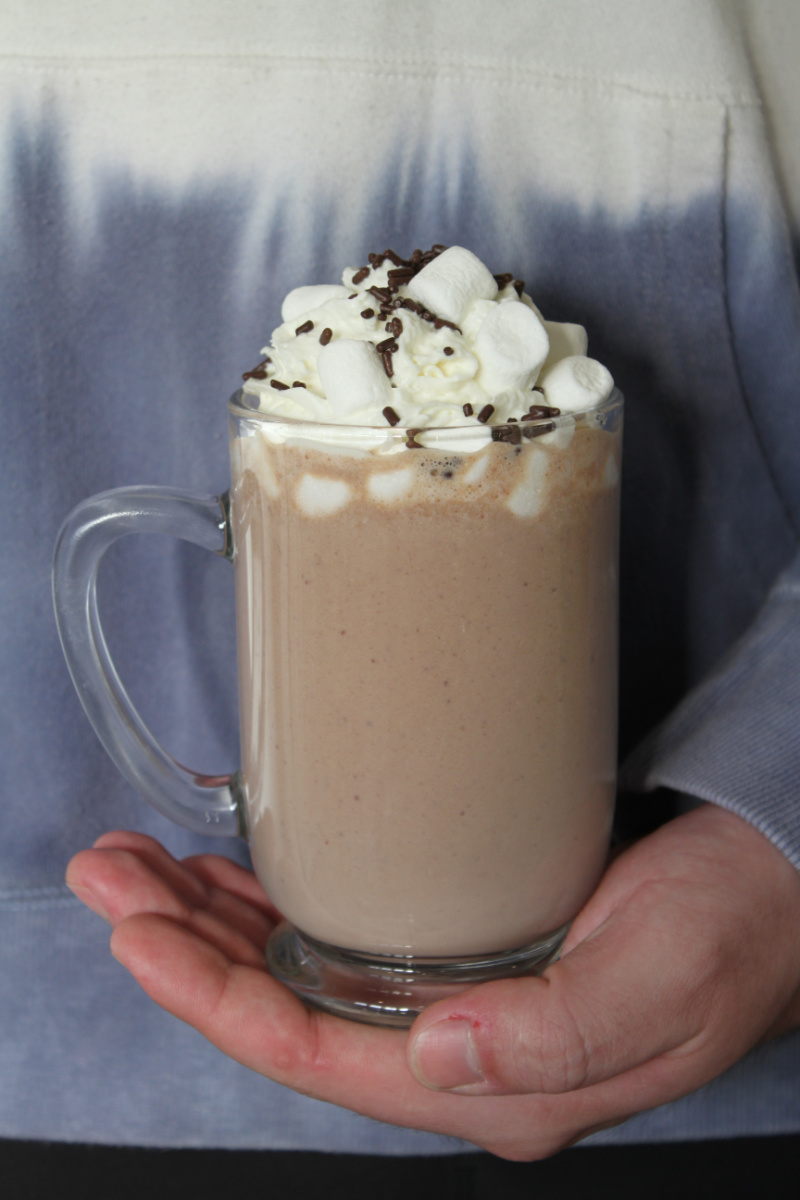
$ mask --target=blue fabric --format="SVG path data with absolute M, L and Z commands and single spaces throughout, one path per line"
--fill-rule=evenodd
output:
M 658 194 L 616 212 L 552 189 L 530 168 L 522 142 L 509 143 L 509 160 L 521 164 L 512 208 L 488 167 L 485 140 L 449 126 L 446 105 L 425 112 L 433 131 L 452 151 L 435 169 L 411 136 L 377 161 L 366 151 L 352 193 L 369 198 L 356 221 L 322 178 L 301 212 L 277 182 L 261 226 L 252 217 L 270 180 L 206 172 L 178 189 L 109 163 L 99 173 L 91 219 L 78 208 L 67 160 L 70 128 L 59 104 L 9 119 L 1 170 L 9 189 L 0 216 L 0 486 L 5 516 L 0 593 L 3 831 L 0 850 L 0 1135 L 165 1145 L 299 1147 L 389 1153 L 441 1153 L 464 1148 L 456 1141 L 389 1128 L 286 1092 L 239 1067 L 151 1004 L 108 956 L 105 927 L 66 895 L 62 883 L 67 858 L 107 829 L 126 826 L 152 833 L 179 855 L 211 850 L 247 859 L 244 846 L 196 838 L 172 827 L 133 794 L 105 757 L 83 715 L 62 661 L 49 603 L 50 556 L 60 521 L 78 500 L 101 489 L 133 483 L 169 483 L 205 492 L 224 489 L 228 476 L 224 401 L 274 325 L 283 293 L 299 282 L 337 279 L 342 267 L 390 244 L 402 252 L 439 241 L 468 245 L 496 270 L 520 274 L 548 318 L 584 321 L 594 356 L 607 363 L 627 398 L 621 595 L 621 747 L 631 788 L 667 785 L 730 807 L 760 828 L 800 863 L 798 584 L 786 570 L 797 552 L 800 517 L 800 310 L 789 239 L 774 197 L 763 203 L 729 174 L 724 154 L 730 132 L 716 100 L 687 113 L 667 98 L 653 120 L 677 155 L 693 130 L 707 166 L 692 196 Z M 104 562 L 99 595 L 109 643 L 123 679 L 146 720 L 176 757 L 208 772 L 232 769 L 238 757 L 234 668 L 232 579 L 228 565 L 185 545 L 127 539 Z M 800 1037 L 762 1047 L 701 1092 L 591 1138 L 598 1144 L 800 1130 Z M 646 181 L 645 151 L 653 100 L 625 94 L 642 131 L 628 170 Z M 609 146 L 629 146 L 616 98 L 590 101 L 606 117 Z M 509 82 L 498 115 L 532 102 Z

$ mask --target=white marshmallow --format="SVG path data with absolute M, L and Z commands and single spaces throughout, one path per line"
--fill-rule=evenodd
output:
M 493 300 L 498 291 L 497 283 L 487 267 L 473 254 L 465 248 L 454 246 L 443 252 L 419 272 L 409 283 L 407 289 L 409 295 L 435 315 L 458 324 L 469 308 L 478 299 Z
M 348 339 L 339 339 L 331 342 L 320 350 L 317 361 L 317 369 L 322 386 L 336 417 L 346 417 L 368 408 L 378 414 L 392 402 L 393 390 L 373 343 Z
M 284 299 L 281 308 L 281 316 L 284 323 L 290 322 L 331 300 L 343 298 L 347 298 L 352 292 L 342 285 L 311 285 L 296 288 L 289 292 Z
M 397 470 L 385 472 L 377 472 L 370 475 L 367 486 L 372 497 L 380 502 L 389 503 L 400 498 L 412 488 L 414 472 L 411 466 Z
M 544 318 L 540 310 L 527 293 L 523 292 L 520 297 L 520 301 L 532 309 L 536 314 L 538 318 L 544 322 Z
M 588 336 L 584 327 L 578 324 L 545 321 L 544 325 L 550 341 L 550 350 L 541 370 L 542 375 L 562 359 L 571 356 L 586 356 L 588 347 Z
M 350 501 L 351 489 L 345 481 L 331 478 L 304 474 L 295 489 L 295 498 L 300 509 L 310 516 L 326 516 L 340 510 Z
M 609 396 L 614 386 L 611 374 L 601 363 L 588 357 L 573 355 L 561 360 L 539 378 L 539 384 L 542 388 L 548 405 L 558 407 L 563 412 L 577 412 L 593 408 Z
M 620 476 L 618 466 L 613 454 L 610 454 L 605 465 L 602 477 L 603 484 L 607 487 L 615 487 L 619 481 Z
M 539 447 L 531 446 L 528 450 L 523 478 L 506 502 L 509 509 L 519 517 L 535 517 L 541 509 L 543 498 L 543 487 L 548 465 L 548 453 Z
M 544 326 L 532 309 L 522 303 L 509 301 L 494 306 L 484 319 L 475 337 L 475 352 L 481 364 L 478 381 L 491 397 L 505 391 L 523 390 L 532 386 L 548 354 L 549 342 Z

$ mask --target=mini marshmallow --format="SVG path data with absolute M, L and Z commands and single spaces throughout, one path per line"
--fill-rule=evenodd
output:
M 385 472 L 375 472 L 369 476 L 367 485 L 370 495 L 380 502 L 389 503 L 400 498 L 410 490 L 413 483 L 414 473 L 410 466 L 402 469 Z
M 367 409 L 380 414 L 384 407 L 392 404 L 393 392 L 381 360 L 372 343 L 348 339 L 339 339 L 331 342 L 320 350 L 317 361 L 317 369 L 322 387 L 337 418 L 346 417 Z
M 342 285 L 311 285 L 296 288 L 289 292 L 284 299 L 281 308 L 281 316 L 284 323 L 290 322 L 331 300 L 343 298 L 347 298 L 352 292 Z
M 539 447 L 530 446 L 526 458 L 523 478 L 507 500 L 507 507 L 516 515 L 523 518 L 531 518 L 537 515 L 541 508 L 543 500 L 543 487 L 548 465 L 548 453 Z
M 295 499 L 300 509 L 308 515 L 313 517 L 329 515 L 341 509 L 349 502 L 351 495 L 351 487 L 343 480 L 304 474 L 295 489 Z
M 408 294 L 435 315 L 458 324 L 472 304 L 479 299 L 492 300 L 497 295 L 498 287 L 495 279 L 481 260 L 465 248 L 454 246 L 443 252 L 411 279 L 407 287 Z
M 571 356 L 586 356 L 588 347 L 588 336 L 584 327 L 578 324 L 545 321 L 544 325 L 550 341 L 550 349 L 546 360 L 541 369 L 543 374 L 562 359 Z
M 529 307 L 521 303 L 508 301 L 494 306 L 484 319 L 475 337 L 475 352 L 481 364 L 478 382 L 492 396 L 502 392 L 528 389 L 535 383 L 540 369 L 548 355 L 549 341 L 543 324 Z
M 609 396 L 614 386 L 611 374 L 600 362 L 584 356 L 574 355 L 561 360 L 539 378 L 539 384 L 543 390 L 548 405 L 557 407 L 563 412 L 578 412 L 595 407 Z

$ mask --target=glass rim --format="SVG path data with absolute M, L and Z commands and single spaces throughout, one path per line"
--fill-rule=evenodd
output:
M 541 416 L 528 421 L 514 420 L 494 424 L 475 422 L 453 425 L 412 426 L 399 423 L 395 425 L 367 425 L 344 422 L 319 421 L 312 418 L 299 418 L 283 416 L 247 406 L 241 402 L 241 397 L 250 396 L 257 400 L 257 393 L 245 391 L 243 387 L 238 388 L 228 399 L 227 407 L 230 414 L 239 419 L 260 421 L 268 425 L 284 425 L 300 429 L 305 427 L 369 433 L 381 432 L 387 435 L 408 436 L 417 433 L 457 433 L 461 435 L 495 430 L 547 426 L 552 428 L 605 414 L 624 406 L 624 395 L 615 383 L 607 398 L 599 404 L 576 412 L 565 412 L 557 416 Z

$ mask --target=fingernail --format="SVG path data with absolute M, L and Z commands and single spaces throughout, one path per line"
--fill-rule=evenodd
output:
M 111 918 L 104 906 L 94 893 L 90 889 L 83 885 L 77 885 L 67 881 L 67 886 L 77 898 L 95 913 L 107 922 L 111 923 Z
M 459 1018 L 455 1018 L 438 1022 L 424 1030 L 416 1037 L 411 1050 L 411 1067 L 416 1077 L 424 1086 L 438 1090 L 449 1090 L 481 1082 L 484 1078 L 474 1042 L 472 1027 L 469 1021 Z

